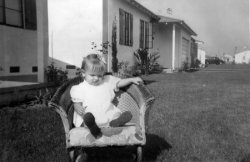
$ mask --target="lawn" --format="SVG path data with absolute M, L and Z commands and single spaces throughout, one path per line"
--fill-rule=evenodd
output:
M 190 73 L 185 72 L 169 74 L 154 74 L 143 77 L 156 99 L 153 107 L 150 112 L 149 125 L 149 130 L 147 138 L 147 143 L 144 149 L 143 161 L 198 162 L 214 161 L 215 162 L 243 162 L 250 161 L 250 71 L 249 66 L 225 65 L 212 66 L 201 71 Z M 2 150 L 0 154 L 0 161 L 43 161 L 62 162 L 67 161 L 64 139 L 63 128 L 59 116 L 45 107 L 40 106 L 25 109 L 15 108 L 4 108 L 0 110 L 0 149 Z M 101 149 L 88 151 L 93 159 L 99 161 L 131 161 L 132 157 L 129 153 L 133 151 L 133 148 L 127 148 L 123 150 L 115 148 L 106 150 Z M 215 72 L 208 70 L 217 68 L 219 70 Z M 233 69 L 232 71 L 224 70 L 225 69 Z

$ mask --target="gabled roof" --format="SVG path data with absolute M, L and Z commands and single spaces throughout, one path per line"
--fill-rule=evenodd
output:
M 130 4 L 138 9 L 152 18 L 158 21 L 159 19 L 160 21 L 160 17 L 155 14 L 151 11 L 139 3 L 134 0 L 126 0 L 129 4 L 130 2 Z
M 158 17 L 160 17 L 159 23 L 173 23 L 178 24 L 180 25 L 188 31 L 191 35 L 196 36 L 198 35 L 186 24 L 184 20 L 177 19 L 164 16 L 158 15 Z

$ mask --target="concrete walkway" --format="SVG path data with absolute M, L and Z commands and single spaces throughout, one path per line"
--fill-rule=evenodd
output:
M 0 88 L 3 88 L 16 87 L 27 85 L 31 85 L 38 84 L 40 83 L 30 82 L 24 82 L 10 81 L 1 81 L 0 79 Z

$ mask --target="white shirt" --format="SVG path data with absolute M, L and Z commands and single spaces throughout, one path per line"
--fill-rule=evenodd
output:
M 116 86 L 118 81 L 121 79 L 110 75 L 105 75 L 101 84 L 96 86 L 92 85 L 85 81 L 79 84 L 72 87 L 70 93 L 73 102 L 81 102 L 83 107 L 85 107 L 86 105 L 85 113 L 89 112 L 93 114 L 95 118 L 97 125 L 101 126 L 108 125 L 109 122 L 114 119 L 118 117 L 121 113 L 119 109 L 115 107 L 112 103 L 113 98 L 114 99 L 115 95 L 114 91 L 116 90 L 117 86 Z M 79 127 L 82 123 L 84 118 L 75 111 L 74 113 L 73 122 L 74 123 L 76 127 Z

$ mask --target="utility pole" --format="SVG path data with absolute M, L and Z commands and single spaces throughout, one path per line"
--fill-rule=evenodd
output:
M 53 49 L 53 31 L 52 29 L 51 40 L 51 50 L 52 60 L 52 64 L 54 62 L 53 55 L 54 50 Z

